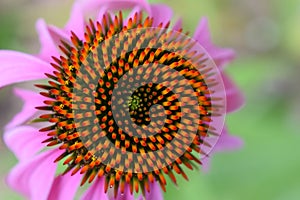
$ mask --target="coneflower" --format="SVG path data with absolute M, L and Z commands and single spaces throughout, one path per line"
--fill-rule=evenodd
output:
M 40 33 L 54 41 L 61 41 L 56 45 L 61 52 L 53 55 L 46 55 L 48 48 L 44 46 L 39 58 L 12 51 L 0 51 L 1 75 L 1 86 L 17 82 L 41 79 L 46 74 L 47 83 L 36 82 L 35 86 L 43 90 L 38 97 L 34 92 L 18 90 L 18 94 L 22 96 L 29 112 L 20 114 L 6 127 L 5 142 L 16 154 L 20 161 L 10 174 L 7 180 L 11 187 L 31 199 L 73 199 L 79 185 L 90 185 L 81 199 L 134 199 L 134 193 L 142 192 L 140 198 L 153 199 L 163 198 L 157 185 L 165 191 L 166 175 L 176 184 L 176 173 L 188 179 L 182 166 L 192 169 L 201 164 L 201 158 L 208 155 L 216 143 L 221 146 L 222 141 L 217 141 L 223 130 L 225 113 L 234 110 L 242 104 L 243 98 L 235 87 L 223 73 L 221 68 L 232 56 L 232 51 L 216 48 L 210 43 L 206 21 L 202 21 L 193 38 L 181 30 L 179 21 L 172 29 L 167 15 L 165 20 L 161 15 L 170 13 L 170 9 L 163 5 L 150 5 L 142 1 L 107 1 L 103 2 L 91 1 L 84 4 L 76 3 L 73 10 L 74 16 L 84 12 L 92 4 L 101 8 L 97 20 L 90 20 L 86 23 L 81 19 L 85 27 L 84 32 L 76 33 L 79 28 L 74 26 L 74 32 L 71 25 L 75 24 L 72 17 L 66 29 L 71 30 L 69 40 L 64 31 L 54 27 L 46 27 L 41 21 L 39 27 Z M 23 74 L 13 74 L 20 66 L 13 67 L 14 59 L 28 67 Z M 134 8 L 127 19 L 123 20 L 123 8 Z M 38 181 L 39 168 L 49 166 Z M 57 167 L 61 162 L 65 170 L 56 176 Z M 122 10 L 115 14 L 111 10 Z M 10 75 L 9 81 L 3 76 Z M 20 151 L 21 146 L 27 153 Z M 53 57 L 51 62 L 48 57 Z

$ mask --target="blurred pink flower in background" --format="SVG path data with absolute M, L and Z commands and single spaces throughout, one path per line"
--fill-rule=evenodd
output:
M 71 177 L 69 172 L 64 175 L 57 174 L 58 164 L 53 161 L 63 153 L 57 148 L 45 148 L 45 144 L 40 143 L 48 138 L 46 134 L 39 132 L 42 127 L 46 127 L 47 123 L 38 124 L 29 122 L 38 117 L 39 113 L 36 109 L 37 106 L 41 106 L 46 99 L 37 92 L 29 90 L 16 88 L 14 92 L 18 98 L 22 99 L 24 103 L 22 110 L 9 122 L 5 128 L 4 140 L 6 144 L 15 154 L 19 162 L 11 171 L 7 178 L 7 183 L 12 188 L 29 199 L 35 200 L 52 199 L 74 199 L 84 174 L 77 173 Z M 74 3 L 69 21 L 63 29 L 58 28 L 52 25 L 47 25 L 43 19 L 38 20 L 36 25 L 40 40 L 41 48 L 39 55 L 30 55 L 20 52 L 5 50 L 0 50 L 0 87 L 27 81 L 35 81 L 41 79 L 45 79 L 45 73 L 52 74 L 53 68 L 49 63 L 53 61 L 52 56 L 59 57 L 61 53 L 58 48 L 62 40 L 70 43 L 71 31 L 75 33 L 80 40 L 84 40 L 85 27 L 87 24 L 85 20 L 86 16 L 95 15 L 95 21 L 101 21 L 104 14 L 109 11 L 115 11 L 127 9 L 131 10 L 128 19 L 124 20 L 124 25 L 137 12 L 144 11 L 148 16 L 153 17 L 153 26 L 158 27 L 160 23 L 167 24 L 172 18 L 173 12 L 168 6 L 160 4 L 149 4 L 143 0 L 93 0 L 79 1 L 79 0 Z M 242 106 L 244 99 L 239 90 L 223 71 L 225 66 L 234 58 L 234 52 L 229 49 L 219 48 L 212 44 L 208 27 L 207 19 L 203 18 L 200 22 L 193 36 L 206 50 L 212 58 L 221 72 L 226 92 L 227 112 L 231 112 L 236 110 Z M 103 199 L 134 199 L 134 195 L 130 191 L 129 185 L 125 185 L 125 192 L 118 192 L 116 198 L 109 190 L 106 194 L 104 190 L 105 178 L 102 177 L 95 180 L 88 188 L 80 198 L 84 200 Z M 229 135 L 225 127 L 219 139 L 212 152 L 217 152 L 227 150 L 232 150 L 241 146 L 243 142 L 239 138 Z M 148 200 L 158 200 L 163 198 L 159 184 L 150 182 L 150 192 L 145 192 L 145 198 Z M 181 20 L 179 20 L 173 25 L 172 29 L 177 30 L 181 29 Z M 204 164 L 207 165 L 207 160 L 204 160 Z M 139 199 L 144 198 L 139 195 Z

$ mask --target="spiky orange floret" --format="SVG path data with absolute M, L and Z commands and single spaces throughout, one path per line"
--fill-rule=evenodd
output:
M 102 21 L 95 24 L 92 20 L 87 27 L 83 42 L 73 32 L 71 37 L 72 45 L 62 41 L 60 48 L 65 55 L 54 59 L 54 63 L 50 64 L 56 69 L 52 74 L 46 74 L 49 79 L 48 85 L 37 85 L 37 87 L 47 90 L 42 95 L 52 99 L 44 102 L 44 106 L 38 107 L 38 109 L 51 111 L 39 117 L 54 124 L 39 131 L 48 132 L 49 139 L 43 141 L 50 146 L 60 144 L 59 148 L 64 151 L 55 161 L 64 160 L 66 167 L 65 174 L 72 169 L 72 174 L 79 173 L 84 174 L 82 184 L 93 181 L 95 177 L 106 177 L 105 186 L 105 192 L 109 187 L 113 187 L 116 195 L 119 188 L 124 193 L 125 183 L 129 184 L 131 192 L 141 189 L 143 193 L 150 190 L 149 182 L 158 181 L 165 192 L 166 181 L 164 176 L 168 175 L 176 185 L 176 179 L 173 173 L 181 174 L 184 178 L 188 179 L 181 166 L 182 164 L 193 170 L 193 161 L 200 164 L 200 160 L 194 156 L 193 152 L 202 153 L 198 145 L 203 144 L 203 138 L 207 137 L 212 107 L 207 84 L 190 59 L 193 55 L 184 52 L 193 45 L 187 40 L 180 40 L 166 31 L 159 33 L 160 40 L 154 39 L 157 32 L 142 28 L 152 27 L 152 19 L 148 17 L 144 20 L 141 13 L 136 13 L 134 17 L 129 20 L 126 26 L 123 25 L 122 12 L 113 18 L 110 14 L 105 14 Z M 128 107 L 131 118 L 136 125 L 147 126 L 151 121 L 149 109 L 152 105 L 159 104 L 163 107 L 167 116 L 164 122 L 156 122 L 162 126 L 161 130 L 151 129 L 153 135 L 148 136 L 141 132 L 138 137 L 119 128 L 117 123 L 131 123 L 127 121 L 115 121 L 113 115 L 112 94 L 115 86 L 122 77 L 131 70 L 150 63 L 155 66 L 160 64 L 171 67 L 184 77 L 193 88 L 198 101 L 197 106 L 200 112 L 198 116 L 188 116 L 198 122 L 197 133 L 190 144 L 185 141 L 185 137 L 189 132 L 181 132 L 182 135 L 178 135 L 182 116 L 181 104 L 176 96 L 176 92 L 184 89 L 185 82 L 178 82 L 176 91 L 172 91 L 161 84 L 151 83 L 141 85 L 133 94 L 131 99 L 118 99 Z M 162 155 L 156 151 L 163 148 L 171 142 L 174 144 L 173 149 Z M 134 163 L 129 153 L 125 160 L 122 154 L 127 152 L 140 153 L 140 156 Z M 142 82 L 145 68 L 140 67 L 135 79 Z M 200 66 L 203 60 L 201 56 L 194 58 Z M 118 40 L 110 40 L 115 34 L 119 35 Z M 159 28 L 168 28 L 168 24 L 160 24 Z M 166 73 L 163 77 L 171 77 L 173 74 Z M 178 52 L 170 52 L 165 49 L 174 49 Z M 167 162 L 168 166 L 163 166 L 161 162 Z M 121 149 L 122 155 L 114 149 Z M 109 147 L 110 143 L 114 144 L 114 148 Z M 159 42 L 160 48 L 155 48 Z M 146 44 L 148 48 L 142 48 Z M 160 39 L 165 37 L 165 41 Z M 173 81 L 177 81 L 175 76 Z

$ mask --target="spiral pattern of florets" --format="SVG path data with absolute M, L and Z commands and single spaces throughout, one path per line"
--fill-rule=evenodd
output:
M 46 105 L 37 108 L 50 112 L 41 116 L 40 119 L 51 122 L 51 126 L 41 129 L 42 132 L 48 132 L 49 137 L 45 142 L 50 146 L 60 144 L 59 148 L 64 152 L 55 161 L 63 160 L 66 167 L 65 173 L 72 171 L 72 175 L 78 172 L 83 174 L 82 184 L 93 181 L 95 177 L 106 177 L 105 186 L 105 192 L 110 187 L 114 187 L 115 195 L 119 190 L 124 193 L 125 183 L 129 184 L 131 191 L 150 191 L 149 182 L 158 181 L 164 191 L 166 186 L 165 173 L 176 185 L 176 180 L 173 171 L 187 179 L 181 164 L 193 170 L 193 162 L 201 163 L 195 153 L 203 153 L 200 148 L 209 132 L 211 116 L 217 112 L 212 105 L 211 91 L 208 86 L 216 84 L 215 80 L 209 78 L 209 71 L 204 64 L 205 56 L 188 50 L 193 48 L 194 42 L 185 38 L 181 31 L 177 32 L 168 31 L 168 24 L 160 24 L 158 28 L 152 28 L 152 18 L 143 19 L 142 13 L 136 13 L 134 17 L 129 19 L 127 25 L 123 25 L 122 12 L 113 18 L 111 14 L 105 14 L 102 21 L 95 24 L 92 20 L 86 28 L 85 39 L 81 41 L 73 32 L 71 38 L 72 44 L 63 42 L 60 48 L 65 55 L 54 59 L 53 66 L 55 70 L 52 74 L 46 74 L 49 79 L 48 85 L 36 85 L 47 91 L 40 93 L 53 100 L 44 101 Z M 198 72 L 200 67 L 204 73 Z M 184 77 L 178 80 L 178 76 Z

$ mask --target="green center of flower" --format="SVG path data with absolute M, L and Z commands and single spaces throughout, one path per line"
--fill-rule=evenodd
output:
M 140 108 L 139 111 L 142 111 L 143 103 L 141 106 L 141 101 L 142 101 L 140 97 L 139 97 L 135 95 L 132 95 L 134 96 L 130 98 L 128 102 L 128 107 L 129 105 L 130 110 L 135 111 L 139 108 Z M 140 96 L 142 94 L 138 95 Z
M 149 182 L 158 181 L 164 191 L 166 183 L 164 175 L 168 175 L 175 184 L 176 180 L 173 171 L 187 179 L 186 175 L 182 169 L 182 164 L 191 169 L 193 162 L 200 163 L 199 159 L 195 153 L 201 153 L 199 145 L 203 144 L 203 140 L 207 135 L 211 118 L 212 108 L 209 89 L 202 74 L 197 70 L 198 65 L 204 68 L 202 55 L 195 56 L 186 50 L 193 47 L 192 42 L 177 33 L 167 31 L 168 25 L 161 24 L 157 29 L 150 28 L 152 24 L 152 18 L 143 19 L 141 13 L 137 13 L 124 27 L 121 13 L 113 18 L 108 14 L 104 15 L 103 20 L 95 24 L 91 21 L 86 30 L 84 41 L 80 40 L 74 33 L 71 38 L 73 45 L 65 43 L 60 48 L 65 55 L 54 59 L 53 66 L 55 70 L 52 74 L 46 74 L 50 79 L 48 85 L 37 85 L 47 91 L 40 94 L 52 99 L 43 102 L 47 105 L 37 108 L 50 112 L 39 117 L 53 124 L 40 130 L 47 132 L 49 137 L 45 142 L 50 146 L 59 144 L 63 154 L 55 161 L 63 160 L 66 166 L 65 174 L 70 171 L 74 174 L 80 171 L 83 175 L 82 184 L 93 181 L 95 177 L 106 177 L 105 192 L 109 186 L 114 187 L 115 195 L 120 190 L 124 193 L 125 183 L 129 184 L 131 191 L 150 191 Z

